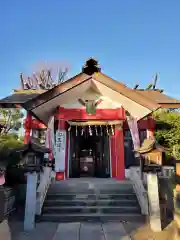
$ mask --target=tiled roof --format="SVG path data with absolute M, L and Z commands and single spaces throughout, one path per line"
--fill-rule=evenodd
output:
M 180 100 L 178 100 L 176 99 L 166 95 L 157 90 L 137 90 L 135 91 L 144 96 L 145 96 L 159 104 L 178 104 L 176 103 L 180 104 Z
M 15 93 L 0 100 L 0 107 L 15 107 L 16 104 L 20 104 L 20 105 L 38 96 L 40 94 L 35 93 L 31 94 L 33 93 L 29 94 L 19 94 Z

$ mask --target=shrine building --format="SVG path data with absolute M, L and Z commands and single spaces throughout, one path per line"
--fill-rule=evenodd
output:
M 40 140 L 44 145 L 45 137 L 45 132 L 52 116 L 54 117 L 53 126 L 55 139 L 54 140 L 56 148 L 61 148 L 60 153 L 55 155 L 55 168 L 57 179 L 61 180 L 69 178 L 92 177 L 101 178 L 114 178 L 122 181 L 127 176 L 129 167 L 137 164 L 134 154 L 131 134 L 127 122 L 127 114 L 133 116 L 137 121 L 138 129 L 141 143 L 146 138 L 153 137 L 155 129 L 155 122 L 152 117 L 152 113 L 161 108 L 180 108 L 180 101 L 167 96 L 158 89 L 133 89 L 128 87 L 124 84 L 113 79 L 102 72 L 96 60 L 90 58 L 83 67 L 81 72 L 74 76 L 70 79 L 56 86 L 49 90 L 26 90 L 16 89 L 12 95 L 0 100 L 0 107 L 5 108 L 21 107 L 27 111 L 27 116 L 24 122 L 25 137 L 23 142 L 28 143 L 32 131 L 32 136 Z M 59 130 L 59 137 L 55 134 Z

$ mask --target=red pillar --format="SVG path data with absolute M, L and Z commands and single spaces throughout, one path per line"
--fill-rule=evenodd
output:
M 27 116 L 26 117 L 24 126 L 25 130 L 24 143 L 25 144 L 27 144 L 29 142 L 31 133 L 32 125 L 32 117 L 30 113 L 28 112 L 27 111 Z
M 58 130 L 66 131 L 66 141 L 65 156 L 65 160 L 64 158 L 65 164 L 65 170 L 62 172 L 56 172 L 56 180 L 65 180 L 67 176 L 68 160 L 68 135 L 67 128 L 67 124 L 65 120 L 59 120 L 59 123 Z
M 115 133 L 112 137 L 111 135 L 111 154 L 112 178 L 117 178 L 115 179 L 121 180 L 125 179 L 125 174 L 124 157 L 124 136 L 123 131 L 117 128 L 115 129 Z
M 69 156 L 68 155 L 69 141 L 69 136 L 67 128 L 67 122 L 66 125 L 66 147 L 65 162 L 65 178 L 69 177 L 68 176 L 68 162 Z
M 148 116 L 147 125 L 148 125 L 147 128 L 147 137 L 148 139 L 153 138 L 154 138 L 155 126 L 155 120 L 150 116 L 149 118 Z
M 112 178 L 115 178 L 116 176 L 116 161 L 117 163 L 116 156 L 116 130 L 114 134 L 114 135 L 111 136 L 111 143 L 110 141 L 111 145 L 111 162 L 112 174 Z

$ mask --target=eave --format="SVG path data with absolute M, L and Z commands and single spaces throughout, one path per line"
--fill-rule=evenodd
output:
M 136 101 L 132 100 L 128 94 L 130 94 L 130 90 L 127 95 L 126 92 L 121 94 L 120 91 L 114 90 L 112 86 L 108 86 L 107 87 L 108 83 L 104 84 L 103 81 L 100 81 L 95 77 L 90 76 L 81 82 L 77 82 L 73 84 L 73 87 L 67 88 L 64 86 L 59 86 L 60 91 L 58 92 L 56 87 L 55 94 L 52 90 L 50 95 L 54 97 L 49 100 L 44 101 L 45 95 L 42 99 L 41 97 L 49 92 L 47 92 L 37 97 L 39 101 L 39 105 L 34 106 L 32 101 L 32 105 L 28 102 L 24 104 L 24 108 L 28 110 L 35 116 L 47 125 L 49 119 L 51 115 L 53 115 L 58 106 L 70 103 L 74 100 L 79 99 L 88 89 L 93 88 L 93 90 L 99 93 L 100 95 L 109 97 L 111 100 L 120 104 L 133 115 L 137 117 L 137 121 L 143 118 L 152 112 L 160 107 L 159 105 L 148 100 L 144 97 L 139 96 L 138 94 L 134 94 L 135 98 L 136 96 Z M 138 103 L 138 98 L 144 99 L 143 103 Z M 48 98 L 51 96 L 47 95 L 45 96 Z M 30 108 L 26 107 L 27 105 L 32 107 Z

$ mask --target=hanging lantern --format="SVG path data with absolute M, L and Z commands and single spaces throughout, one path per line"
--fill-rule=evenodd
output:
M 76 125 L 76 136 L 78 136 L 78 129 Z
M 92 130 L 90 125 L 88 126 L 89 128 L 89 135 L 92 136 Z
M 95 126 L 95 130 L 96 136 L 98 136 L 98 132 L 96 124 Z

